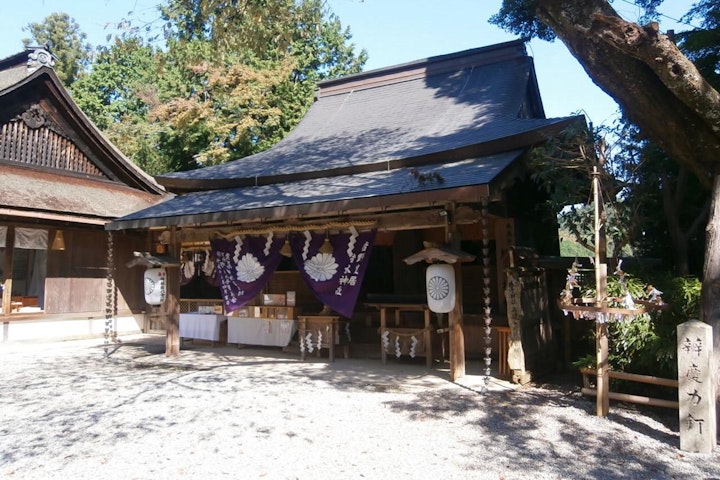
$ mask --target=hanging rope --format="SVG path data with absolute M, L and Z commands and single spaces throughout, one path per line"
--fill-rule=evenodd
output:
M 214 233 L 216 236 L 222 238 L 231 238 L 238 235 L 259 235 L 271 233 L 301 232 L 308 230 L 326 230 L 331 228 L 342 229 L 348 229 L 352 227 L 369 227 L 373 226 L 378 222 L 375 220 L 355 220 L 351 221 L 334 221 L 325 223 L 307 224 L 276 225 L 264 227 L 258 227 L 235 230 L 229 233 L 219 232 Z

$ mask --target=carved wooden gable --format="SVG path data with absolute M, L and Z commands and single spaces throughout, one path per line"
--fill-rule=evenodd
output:
M 56 169 L 77 174 L 108 178 L 59 127 L 55 125 L 39 104 L 33 104 L 21 114 L 13 118 L 8 122 L 0 125 L 0 160 L 16 162 L 31 166 Z

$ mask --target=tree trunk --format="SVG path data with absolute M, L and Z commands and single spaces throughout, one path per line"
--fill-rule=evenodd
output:
M 701 297 L 701 320 L 713 327 L 713 340 L 714 354 L 713 359 L 715 374 L 716 395 L 720 401 L 720 174 L 715 174 L 712 193 L 712 200 L 706 234 L 706 245 L 704 269 Z M 715 417 L 720 421 L 720 415 Z M 717 409 L 720 402 L 715 405 Z

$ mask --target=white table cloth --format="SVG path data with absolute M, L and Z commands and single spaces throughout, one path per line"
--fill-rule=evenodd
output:
M 243 317 L 238 317 L 230 316 L 228 319 L 228 343 L 232 343 L 250 345 L 275 346 L 287 346 L 297 330 L 297 321 L 290 319 L 278 319 Z
M 191 313 L 181 313 L 179 317 L 179 327 L 180 337 L 216 341 L 220 341 L 220 324 L 228 318 L 222 315 Z

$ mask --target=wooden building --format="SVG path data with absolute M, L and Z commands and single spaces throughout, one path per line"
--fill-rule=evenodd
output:
M 180 255 L 208 245 L 210 239 L 273 234 L 276 238 L 311 231 L 331 237 L 349 229 L 377 232 L 358 301 L 349 320 L 354 324 L 376 326 L 380 314 L 401 317 L 420 316 L 420 329 L 425 301 L 425 263 L 407 264 L 403 261 L 429 244 L 447 244 L 475 256 L 475 261 L 461 265 L 461 299 L 451 331 L 462 334 L 450 343 L 460 363 L 466 352 L 484 354 L 485 321 L 507 325 L 503 295 L 507 248 L 514 245 L 530 247 L 541 254 L 558 255 L 556 216 L 544 207 L 543 194 L 530 179 L 526 165 L 528 150 L 555 136 L 583 117 L 545 118 L 533 64 L 522 41 L 514 41 L 375 70 L 321 83 L 314 103 L 298 126 L 285 138 L 267 151 L 221 165 L 158 176 L 157 181 L 177 196 L 161 204 L 124 216 L 107 225 L 110 231 L 151 230 L 156 237 L 167 231 Z M 298 267 L 284 260 L 265 288 L 265 293 L 295 292 L 298 310 L 318 314 L 324 306 L 304 285 Z M 169 338 L 176 334 L 178 305 L 169 307 Z M 169 339 L 168 353 L 177 353 L 176 341 Z
M 114 321 L 123 316 L 139 330 L 145 308 L 141 272 L 123 269 L 108 275 L 114 261 L 130 261 L 135 250 L 149 249 L 147 232 L 107 232 L 104 227 L 111 220 L 154 205 L 166 197 L 165 190 L 126 158 L 116 147 L 109 142 L 76 105 L 52 69 L 53 57 L 42 48 L 31 48 L 0 61 L 0 284 L 2 291 L 3 340 L 81 336 L 102 333 L 106 316 L 111 315 Z M 32 326 L 41 333 L 36 334 L 25 331 Z

